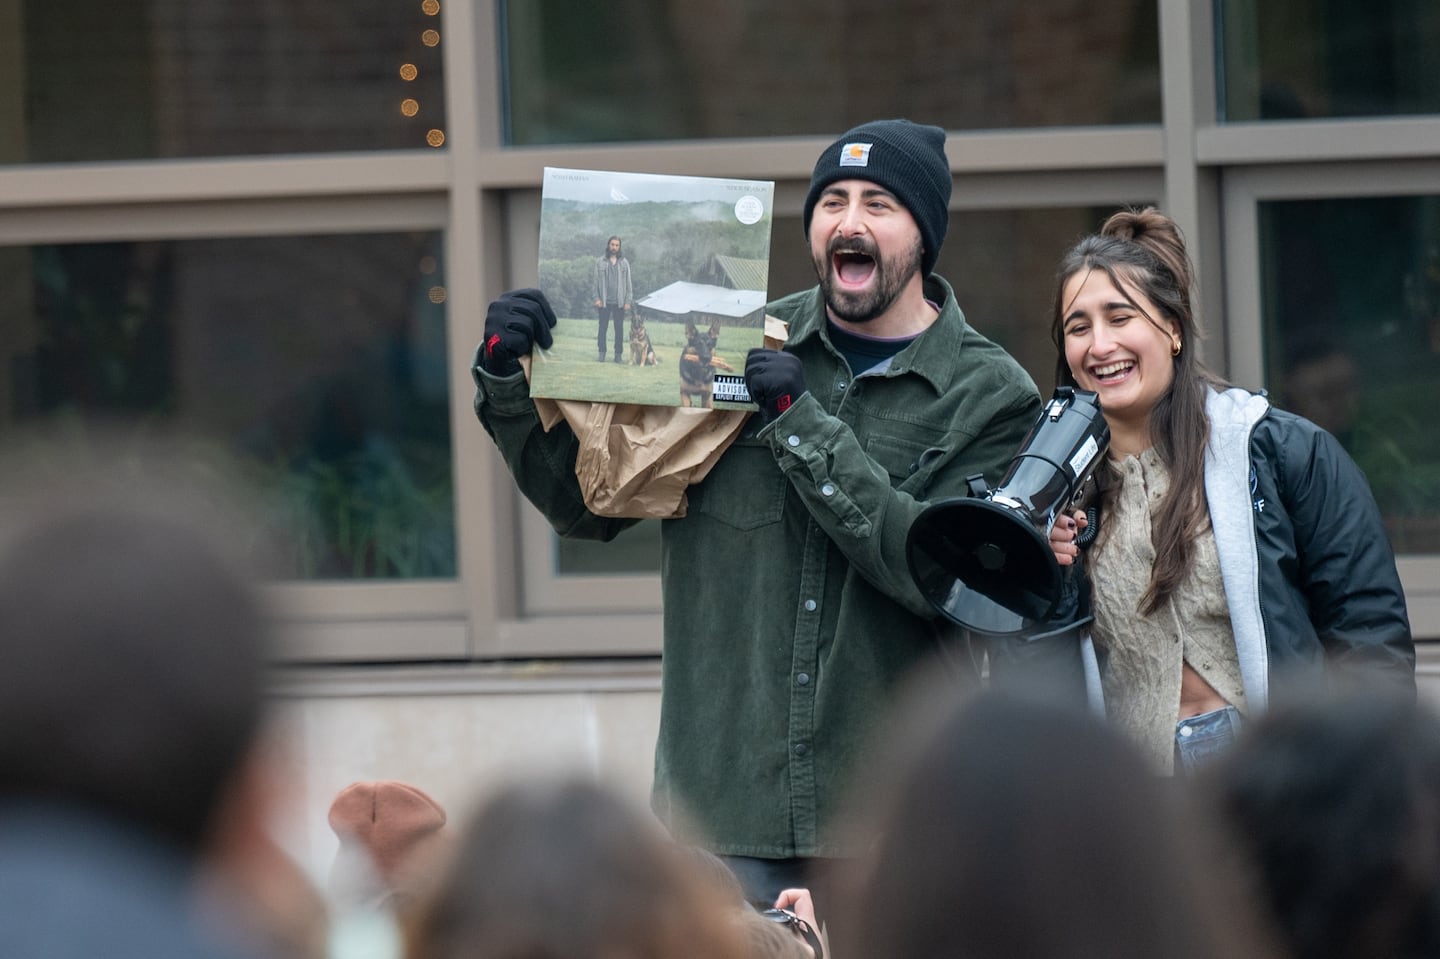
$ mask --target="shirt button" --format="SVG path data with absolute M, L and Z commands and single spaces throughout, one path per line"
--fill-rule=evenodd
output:
M 817 602 L 813 599 L 807 599 L 804 604 L 804 608 L 808 611 L 814 611 L 817 607 Z
M 801 686 L 809 685 L 810 679 L 809 673 L 802 672 L 797 675 L 796 680 L 797 684 Z
M 820 491 L 825 497 L 833 496 L 836 491 L 836 487 L 831 483 L 827 482 L 821 486 Z
M 794 753 L 798 756 L 804 756 L 808 754 L 809 749 L 807 744 L 803 742 L 794 744 Z
M 788 446 L 797 447 L 800 442 L 799 436 L 791 434 L 787 439 Z

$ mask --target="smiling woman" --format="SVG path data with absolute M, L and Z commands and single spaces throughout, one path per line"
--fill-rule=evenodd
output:
M 1146 295 L 1101 269 L 1076 272 L 1065 285 L 1061 298 L 1065 302 L 1063 328 L 1065 360 L 1078 386 L 1099 394 L 1111 432 L 1113 450 L 1136 454 L 1151 446 L 1149 427 L 1152 409 L 1169 391 L 1174 380 L 1174 359 L 1182 351 L 1182 341 L 1177 323 L 1164 315 Z
M 1365 478 L 1334 437 L 1306 419 L 1271 407 L 1263 395 L 1229 387 L 1198 360 L 1199 324 L 1192 305 L 1193 269 L 1176 223 L 1153 208 L 1116 213 L 1061 260 L 1052 319 L 1059 383 L 1096 391 L 1112 434 L 1108 466 L 1097 473 L 1099 491 L 1089 511 L 1056 522 L 1051 538 L 1059 563 L 1073 564 L 1079 532 L 1099 524 L 1083 564 L 1094 612 L 1093 638 L 1105 665 L 1099 684 L 1108 714 L 1140 744 L 1160 771 L 1192 770 L 1233 741 L 1244 720 L 1264 711 L 1272 697 L 1315 695 L 1327 685 L 1364 675 L 1384 677 L 1413 695 L 1414 656 L 1407 611 L 1389 542 Z

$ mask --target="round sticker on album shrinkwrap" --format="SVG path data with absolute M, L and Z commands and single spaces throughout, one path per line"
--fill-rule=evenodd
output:
M 734 208 L 736 217 L 742 224 L 753 225 L 762 218 L 764 211 L 763 203 L 753 195 L 747 195 L 740 198 L 736 203 Z

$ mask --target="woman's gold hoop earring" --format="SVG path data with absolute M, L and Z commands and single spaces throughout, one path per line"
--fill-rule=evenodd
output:
M 1181 341 L 1175 340 L 1172 345 L 1172 357 L 1178 357 L 1181 351 L 1182 347 Z

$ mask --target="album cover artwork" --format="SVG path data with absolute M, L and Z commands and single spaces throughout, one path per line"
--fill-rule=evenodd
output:
M 763 344 L 774 185 L 767 181 L 548 168 L 544 171 L 539 242 L 539 285 L 558 315 L 552 348 L 533 350 L 530 387 L 532 396 L 662 406 L 753 408 L 742 379 L 746 352 Z

